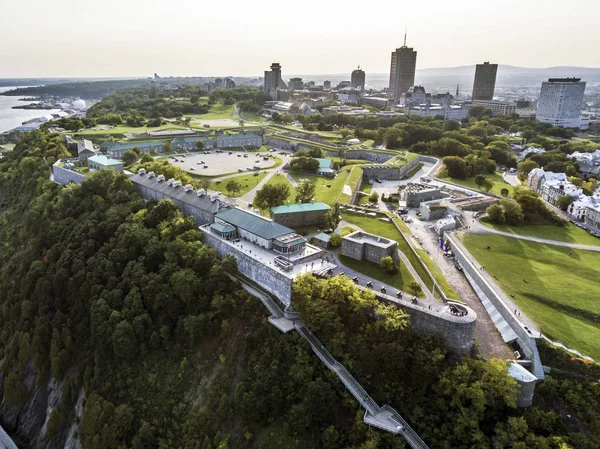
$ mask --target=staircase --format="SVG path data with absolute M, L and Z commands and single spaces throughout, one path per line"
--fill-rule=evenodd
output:
M 344 366 L 335 359 L 313 333 L 295 315 L 293 327 L 309 344 L 312 350 L 325 365 L 336 374 L 348 390 L 352 394 L 365 410 L 364 422 L 385 431 L 402 436 L 410 447 L 414 449 L 428 449 L 427 445 L 401 416 L 397 411 L 388 405 L 380 407 L 370 396 L 362 386 L 350 373 Z M 262 302 L 272 315 L 268 320 L 281 330 L 281 326 L 274 322 L 286 320 L 284 312 L 271 296 L 248 284 L 241 279 L 234 278 L 241 282 L 242 286 L 247 292 L 256 297 Z

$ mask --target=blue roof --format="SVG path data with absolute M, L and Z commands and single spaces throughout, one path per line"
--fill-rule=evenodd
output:
M 122 165 L 122 162 L 118 160 L 110 158 L 104 155 L 97 155 L 90 157 L 87 159 L 89 164 L 89 162 L 90 162 L 105 166 L 111 166 Z
M 319 168 L 322 169 L 327 169 L 331 168 L 332 164 L 332 160 L 327 158 L 316 158 L 319 163 Z
M 216 222 L 209 226 L 219 232 L 224 233 L 234 232 L 235 230 L 236 229 L 232 226 L 228 224 L 224 224 Z
M 215 217 L 232 225 L 245 230 L 251 233 L 259 236 L 267 240 L 271 240 L 294 232 L 293 230 L 268 219 L 235 207 L 232 207 L 217 213 Z
M 316 202 L 314 203 L 298 203 L 286 205 L 283 205 L 271 208 L 271 213 L 276 214 L 295 213 L 311 211 L 327 211 L 331 209 L 327 204 L 320 202 Z
M 316 235 L 315 234 L 314 238 L 325 242 L 329 242 L 331 237 L 330 235 L 324 233 L 320 233 Z

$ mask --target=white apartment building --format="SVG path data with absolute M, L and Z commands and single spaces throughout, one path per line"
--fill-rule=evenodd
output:
M 493 116 L 508 116 L 516 112 L 517 106 L 515 102 L 511 102 L 498 100 L 473 100 L 470 106 L 482 106 L 486 108 L 491 110 Z
M 547 82 L 543 82 L 539 99 L 536 117 L 539 122 L 551 124 L 556 127 L 577 128 L 581 127 L 581 112 L 586 83 L 577 78 L 550 78 Z
M 563 196 L 569 195 L 578 198 L 583 196 L 583 191 L 575 185 L 568 181 L 551 180 L 544 182 L 541 193 L 542 199 L 556 206 L 558 205 L 558 200 Z

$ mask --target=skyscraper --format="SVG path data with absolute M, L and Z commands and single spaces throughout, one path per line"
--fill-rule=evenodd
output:
M 267 95 L 273 100 L 277 100 L 277 89 L 287 89 L 286 83 L 282 80 L 281 75 L 281 67 L 279 63 L 272 63 L 269 71 L 265 71 L 264 82 L 264 90 Z
M 536 117 L 541 123 L 548 123 L 558 127 L 568 127 L 579 128 L 581 124 L 581 112 L 586 84 L 578 78 L 550 78 L 547 82 L 543 82 L 539 99 Z
M 365 84 L 365 72 L 359 68 L 361 67 L 359 65 L 358 68 L 352 71 L 351 78 L 351 87 L 357 89 L 364 90 Z
M 493 100 L 498 64 L 491 64 L 487 61 L 482 64 L 477 64 L 476 68 L 472 98 L 474 100 Z
M 405 93 L 414 85 L 416 65 L 417 52 L 406 46 L 406 35 L 405 33 L 404 44 L 402 47 L 396 49 L 391 55 L 391 63 L 389 89 L 389 94 L 392 98 L 399 99 L 401 95 Z
M 331 89 L 331 81 L 327 80 L 325 80 L 323 86 L 324 89 L 327 90 Z

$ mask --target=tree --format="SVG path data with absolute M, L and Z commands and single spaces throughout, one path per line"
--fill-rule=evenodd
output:
M 259 208 L 268 210 L 272 208 L 283 204 L 289 195 L 289 187 L 284 184 L 267 184 L 257 192 L 255 197 L 254 204 Z
M 335 203 L 328 212 L 325 213 L 323 217 L 324 225 L 326 228 L 333 229 L 337 228 L 341 219 L 340 214 L 340 207 L 339 203 Z
M 523 175 L 528 175 L 533 169 L 538 168 L 539 168 L 539 165 L 534 161 L 530 159 L 525 159 L 525 160 L 521 162 L 518 164 L 518 168 L 519 172 L 525 174 Z
M 168 141 L 163 144 L 163 152 L 167 153 L 167 154 L 172 152 L 172 146 L 171 142 L 168 142 Z
M 474 180 L 477 186 L 481 189 L 483 184 L 484 184 L 485 180 L 486 179 L 484 175 L 478 174 L 480 175 L 476 175 Z
M 197 183 L 200 189 L 205 189 L 203 190 L 207 191 L 211 183 L 210 179 L 208 178 L 203 178 L 205 177 L 198 179 Z
M 395 262 L 391 256 L 387 256 L 380 259 L 380 268 L 384 271 L 389 274 L 395 274 L 399 272 L 399 267 L 397 263 L 395 263 Z
M 509 191 L 508 189 L 504 187 L 504 188 L 501 189 L 501 195 L 504 197 L 508 197 L 510 192 Z
M 443 127 L 443 131 L 455 131 L 460 129 L 460 123 L 454 120 L 445 120 L 444 123 Z
M 337 248 L 341 246 L 342 242 L 342 236 L 339 234 L 335 233 L 330 236 L 330 240 L 329 243 L 332 248 Z
M 517 202 L 506 199 L 500 201 L 500 204 L 503 209 L 505 218 L 506 224 L 513 226 L 519 226 L 523 224 L 524 220 L 524 216 L 523 211 L 521 205 Z
M 352 133 L 352 131 L 347 128 L 343 128 L 339 130 L 341 136 L 345 139 L 351 135 Z
M 407 290 L 413 294 L 416 295 L 420 294 L 422 292 L 422 288 L 420 284 L 414 280 L 407 285 Z
M 204 149 L 205 147 L 205 145 L 203 141 L 202 140 L 198 140 L 195 145 L 196 145 L 196 148 L 200 151 Z
M 559 197 L 557 201 L 557 205 L 561 210 L 566 211 L 569 207 L 574 201 L 575 197 L 571 195 L 564 195 Z
M 372 192 L 370 196 L 369 197 L 369 202 L 373 203 L 377 203 L 379 198 L 379 196 L 377 192 Z
M 125 165 L 130 165 L 138 161 L 138 156 L 135 152 L 131 150 L 128 150 L 123 153 L 122 159 Z
M 230 179 L 227 183 L 225 187 L 226 189 L 230 194 L 230 196 L 235 195 L 241 191 L 242 187 L 242 185 L 234 179 Z
M 501 225 L 506 223 L 506 219 L 503 207 L 498 204 L 494 204 L 489 206 L 486 210 L 488 216 L 488 220 L 492 223 Z
M 484 189 L 487 193 L 488 192 L 493 188 L 494 184 L 494 183 L 491 179 L 487 178 L 484 178 L 480 186 L 480 188 Z
M 464 159 L 457 156 L 448 156 L 443 158 L 443 163 L 445 164 L 448 174 L 452 178 L 461 179 L 465 179 L 467 176 L 467 165 Z
M 154 158 L 148 153 L 144 153 L 146 154 L 143 154 L 140 160 L 141 163 L 146 163 L 155 161 L 154 160 Z
M 297 188 L 297 192 L 295 200 L 298 204 L 298 202 L 306 203 L 310 202 L 313 198 L 315 194 L 316 183 L 308 181 L 309 182 L 304 182 L 299 184 Z
M 141 151 L 139 147 L 135 147 L 130 150 L 137 154 L 138 158 L 141 155 Z

